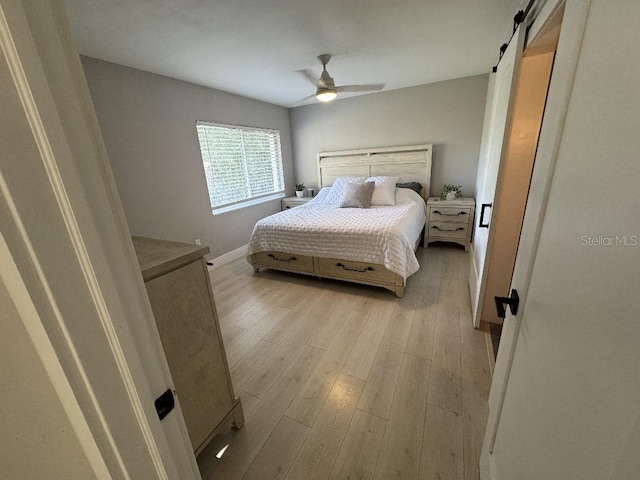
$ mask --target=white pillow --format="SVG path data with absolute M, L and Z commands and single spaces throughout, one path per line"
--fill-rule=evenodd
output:
M 395 194 L 396 184 L 399 178 L 396 176 L 376 176 L 367 178 L 366 181 L 371 181 L 375 182 L 375 187 L 371 202 L 372 205 L 395 205 Z
M 346 176 L 336 178 L 330 190 L 324 201 L 325 204 L 329 204 L 338 205 L 342 197 L 342 192 L 345 184 L 350 183 L 362 183 L 365 181 L 365 177 L 350 177 Z

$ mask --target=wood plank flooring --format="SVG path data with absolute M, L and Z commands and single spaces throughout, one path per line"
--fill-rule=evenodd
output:
M 479 453 L 487 416 L 487 400 L 491 377 L 485 332 L 472 328 L 468 288 L 469 254 L 455 247 L 435 244 L 417 251 L 421 267 L 409 280 L 402 300 L 382 289 L 265 270 L 256 275 L 243 258 L 212 271 L 210 275 L 236 394 L 243 400 L 246 421 L 245 426 L 229 435 L 233 442 L 220 460 L 211 447 L 197 458 L 204 479 L 284 479 L 291 480 L 364 479 L 477 480 Z

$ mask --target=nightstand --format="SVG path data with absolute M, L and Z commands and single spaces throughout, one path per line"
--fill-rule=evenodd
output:
M 283 198 L 281 201 L 281 210 L 285 210 L 303 205 L 312 199 L 312 197 L 301 197 L 293 196 L 291 197 Z
M 437 197 L 430 197 L 427 202 L 427 217 L 425 247 L 431 242 L 440 241 L 453 242 L 464 246 L 466 251 L 470 251 L 470 246 L 473 227 L 473 223 L 475 211 L 475 200 L 472 198 L 464 198 L 460 200 L 442 200 Z

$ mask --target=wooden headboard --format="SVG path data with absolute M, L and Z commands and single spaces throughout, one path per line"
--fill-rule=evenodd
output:
M 318 182 L 319 188 L 332 185 L 335 179 L 340 176 L 399 176 L 398 182 L 418 182 L 423 186 L 421 193 L 426 202 L 429 196 L 430 190 L 432 155 L 432 144 L 417 145 L 383 148 L 377 148 L 328 152 L 321 152 L 317 154 L 318 173 Z

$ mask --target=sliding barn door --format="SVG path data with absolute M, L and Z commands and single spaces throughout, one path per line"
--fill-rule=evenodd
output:
M 567 0 L 525 218 L 511 287 L 519 291 L 521 303 L 515 315 L 507 314 L 489 400 L 490 412 L 482 457 L 484 480 L 544 480 L 548 479 L 607 480 L 630 480 L 640 478 L 640 303 L 640 210 L 640 168 L 638 164 L 640 111 L 640 52 L 628 46 L 640 44 L 639 1 L 616 2 L 615 10 L 606 0 Z
M 491 219 L 496 188 L 500 185 L 500 166 L 506 150 L 505 146 L 508 141 L 517 82 L 519 73 L 525 34 L 524 27 L 520 26 L 515 33 L 497 68 L 497 72 L 491 74 L 489 83 L 476 187 L 476 209 L 472 264 L 469 281 L 474 327 L 479 325 L 486 282 L 486 265 L 490 259 L 492 242 Z

